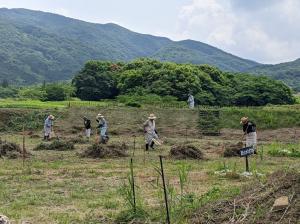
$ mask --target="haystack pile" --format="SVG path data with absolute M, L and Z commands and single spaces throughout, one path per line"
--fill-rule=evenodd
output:
M 94 144 L 87 148 L 81 155 L 82 157 L 95 158 L 108 158 L 125 157 L 129 155 L 125 152 L 128 150 L 128 146 L 124 143 L 121 144 L 110 144 L 106 145 L 98 144 Z
M 239 142 L 235 144 L 229 144 L 225 145 L 224 157 L 230 157 L 239 156 L 240 154 L 239 155 L 239 150 L 243 148 L 244 144 L 243 146 L 243 142 Z
M 170 151 L 170 157 L 176 159 L 203 159 L 203 153 L 196 147 L 192 145 L 176 145 L 172 147 Z
M 14 159 L 19 158 L 23 156 L 22 151 L 22 150 L 19 145 L 15 144 L 15 143 L 3 141 L 0 138 L 0 157 L 5 157 L 10 159 Z M 30 154 L 26 152 L 25 156 L 28 157 Z
M 50 143 L 42 143 L 38 145 L 33 149 L 35 150 L 50 150 L 61 151 L 65 151 L 74 150 L 74 143 L 68 141 L 56 140 Z

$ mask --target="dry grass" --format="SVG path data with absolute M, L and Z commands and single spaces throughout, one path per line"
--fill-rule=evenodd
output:
M 82 107 L 61 112 L 60 110 L 52 111 L 57 118 L 54 129 L 57 135 L 64 140 L 77 138 L 81 134 L 82 126 L 81 116 L 87 115 L 91 120 L 94 129 L 96 125 L 94 118 L 99 112 L 105 115 L 109 122 L 110 144 L 121 144 L 125 142 L 129 147 L 128 155 L 133 155 L 133 135 L 136 135 L 136 149 L 134 153 L 134 170 L 138 193 L 144 201 L 144 208 L 148 213 L 148 219 L 159 223 L 163 223 L 161 189 L 157 188 L 157 182 L 158 174 L 156 169 L 159 165 L 159 155 L 168 156 L 172 145 L 192 144 L 202 151 L 206 160 L 173 160 L 169 158 L 164 161 L 165 172 L 169 185 L 178 197 L 180 190 L 179 169 L 183 166 L 189 166 L 188 180 L 184 189 L 185 193 L 198 202 L 183 210 L 184 216 L 172 206 L 171 212 L 173 223 L 186 223 L 186 215 L 204 203 L 225 196 L 227 191 L 233 190 L 237 193 L 240 186 L 250 183 L 255 178 L 263 179 L 264 175 L 274 171 L 291 167 L 299 170 L 299 158 L 270 157 L 267 152 L 269 144 L 274 140 L 282 137 L 280 130 L 259 132 L 265 145 L 263 158 L 259 155 L 250 157 L 250 167 L 255 175 L 251 178 L 233 178 L 215 174 L 215 171 L 229 170 L 233 173 L 242 173 L 245 169 L 244 159 L 239 157 L 231 158 L 223 158 L 224 144 L 229 143 L 235 143 L 240 140 L 241 130 L 222 130 L 222 135 L 214 137 L 202 137 L 197 130 L 198 112 L 193 110 L 171 109 L 158 109 L 154 111 L 149 109 L 123 108 L 86 108 Z M 126 207 L 119 190 L 129 174 L 129 158 L 99 159 L 91 159 L 78 156 L 90 144 L 94 143 L 94 135 L 89 143 L 76 144 L 74 151 L 31 151 L 33 157 L 27 158 L 24 167 L 21 159 L 12 160 L 0 159 L 0 213 L 6 215 L 17 223 L 24 220 L 34 223 L 112 223 Z M 145 153 L 143 135 L 141 124 L 152 111 L 158 116 L 157 125 L 159 134 L 164 141 L 163 145 L 155 150 Z M 1 139 L 18 143 L 22 143 L 22 134 L 15 132 L 10 133 L 1 133 Z M 41 142 L 41 138 L 31 138 L 29 135 L 26 139 L 26 149 L 31 150 Z M 293 131 L 283 140 L 288 141 L 294 141 L 296 136 Z M 34 131 L 30 136 L 42 136 L 42 131 Z
M 33 223 L 64 223 L 79 222 L 83 220 L 88 220 L 92 223 L 102 223 L 98 220 L 109 223 L 124 209 L 123 202 L 118 191 L 121 185 L 126 179 L 129 169 L 129 158 L 113 159 L 89 159 L 81 158 L 76 154 L 82 151 L 87 145 L 76 145 L 76 150 L 64 152 L 46 151 L 33 151 L 33 158 L 27 159 L 24 168 L 21 160 L 0 160 L 0 201 L 0 211 L 15 221 L 27 220 Z M 180 185 L 178 174 L 179 165 L 186 164 L 190 166 L 189 180 L 186 191 L 192 193 L 199 197 L 214 187 L 225 189 L 243 185 L 252 180 L 246 179 L 227 179 L 213 174 L 226 161 L 227 166 L 232 167 L 234 163 L 236 172 L 242 172 L 244 168 L 244 160 L 240 158 L 225 159 L 217 156 L 209 157 L 208 161 L 185 161 L 165 160 L 165 170 L 168 181 L 179 192 Z M 161 206 L 157 190 L 154 186 L 158 176 L 155 167 L 159 165 L 158 154 L 168 155 L 171 145 L 167 144 L 154 151 L 144 154 L 142 137 L 138 137 L 134 160 L 134 168 L 139 194 L 143 196 L 146 210 L 150 212 L 150 217 L 156 220 Z M 264 174 L 298 164 L 299 160 L 291 158 L 273 158 L 265 157 L 265 161 L 261 161 L 258 155 L 250 159 L 250 165 L 254 171 Z M 200 148 L 208 144 L 207 140 L 188 139 Z M 39 140 L 27 138 L 27 148 L 32 150 Z M 20 142 L 21 135 L 4 136 L 7 140 Z M 132 154 L 133 144 L 133 138 L 126 138 L 130 147 L 129 154 Z M 115 137 L 112 142 L 117 144 L 123 141 L 124 137 L 119 138 Z M 171 138 L 168 141 L 185 141 L 185 139 Z M 210 138 L 209 142 L 214 141 Z

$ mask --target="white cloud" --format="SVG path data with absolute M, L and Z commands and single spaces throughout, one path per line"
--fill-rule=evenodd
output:
M 237 6 L 237 0 L 193 0 L 191 3 L 182 7 L 178 20 L 179 20 L 178 32 L 181 33 L 181 37 L 199 40 L 218 47 L 236 55 L 266 63 L 275 63 L 292 60 L 300 57 L 300 24 L 297 23 L 300 21 L 300 1 L 296 0 L 288 0 L 282 1 L 274 0 L 270 0 L 269 4 L 265 1 L 256 1 L 243 5 L 239 2 Z

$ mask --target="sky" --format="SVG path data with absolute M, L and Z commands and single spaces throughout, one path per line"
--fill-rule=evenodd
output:
M 295 60 L 300 57 L 300 0 L 0 0 L 0 7 L 13 8 L 24 8 L 51 12 L 90 22 L 99 23 L 116 23 L 133 31 L 167 37 L 176 40 L 191 39 L 203 42 L 212 45 L 235 55 L 263 63 L 277 63 Z

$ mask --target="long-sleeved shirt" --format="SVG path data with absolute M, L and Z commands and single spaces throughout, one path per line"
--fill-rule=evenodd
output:
M 89 119 L 85 119 L 87 120 L 84 120 L 84 125 L 86 129 L 90 129 L 91 127 L 91 121 Z
M 151 131 L 155 131 L 155 121 L 153 120 L 148 119 L 148 120 L 144 122 L 143 127 L 144 127 L 144 131 L 148 132 Z
M 243 125 L 243 132 L 246 134 L 248 134 L 252 132 L 256 132 L 256 124 L 254 122 L 248 121 L 247 123 Z
M 104 118 L 100 118 L 98 121 L 97 119 L 98 123 L 98 127 L 101 128 L 107 128 L 108 126 L 107 122 Z
M 53 126 L 53 122 L 48 116 L 44 123 L 44 126 L 48 128 L 52 127 Z

